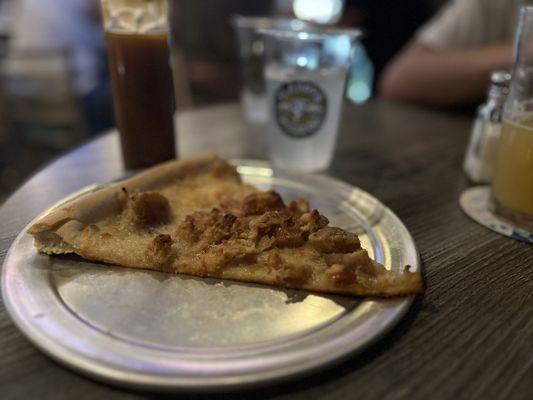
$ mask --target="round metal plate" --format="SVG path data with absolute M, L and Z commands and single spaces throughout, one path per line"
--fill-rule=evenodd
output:
M 99 265 L 73 257 L 51 257 L 36 253 L 30 237 L 24 229 L 13 244 L 4 263 L 2 282 L 4 302 L 15 323 L 34 344 L 60 362 L 99 379 L 133 387 L 180 391 L 202 391 L 227 390 L 279 381 L 323 367 L 363 348 L 381 336 L 397 322 L 411 304 L 412 297 L 378 300 L 322 295 L 255 285 Z M 387 208 L 368 193 L 326 176 L 299 174 L 273 170 L 265 162 L 238 160 L 234 162 L 244 180 L 263 189 L 272 188 L 281 193 L 285 200 L 305 198 L 331 220 L 331 224 L 356 232 L 371 256 L 393 270 L 400 270 L 407 264 L 419 270 L 419 259 L 412 238 L 400 220 Z

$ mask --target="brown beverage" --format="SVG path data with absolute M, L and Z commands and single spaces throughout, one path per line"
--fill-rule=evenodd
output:
M 112 83 L 115 117 L 120 134 L 125 167 L 131 169 L 146 167 L 175 157 L 174 126 L 173 122 L 174 104 L 172 76 L 169 61 L 169 53 L 167 34 L 134 34 L 106 32 L 109 62 Z

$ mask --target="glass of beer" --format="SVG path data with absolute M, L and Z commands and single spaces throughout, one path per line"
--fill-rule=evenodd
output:
M 173 115 L 175 110 L 172 77 L 169 58 L 167 11 L 166 0 L 102 0 L 102 6 L 113 95 L 115 117 L 120 134 L 124 163 L 126 168 L 131 169 L 143 168 L 175 157 L 175 145 Z
M 521 7 L 515 46 L 515 61 L 512 72 L 512 77 L 509 95 L 504 108 L 502 131 L 501 135 L 492 187 L 492 207 L 495 214 L 520 228 L 533 231 L 533 7 Z

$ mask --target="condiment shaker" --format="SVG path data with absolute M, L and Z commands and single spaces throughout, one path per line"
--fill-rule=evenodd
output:
M 478 108 L 463 166 L 463 170 L 471 181 L 475 183 L 487 183 L 491 181 L 496 157 L 500 133 L 503 111 L 503 106 L 508 95 L 511 76 L 507 71 L 496 71 L 491 74 L 491 84 L 488 93 L 487 101 Z

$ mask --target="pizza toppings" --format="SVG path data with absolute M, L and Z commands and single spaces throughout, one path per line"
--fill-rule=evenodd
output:
M 254 193 L 247 196 L 243 199 L 241 203 L 236 203 L 241 214 L 245 216 L 260 215 L 270 211 L 277 211 L 284 210 L 286 207 L 280 195 L 272 190 L 266 192 Z
M 260 252 L 248 241 L 241 239 L 231 239 L 224 243 L 216 246 L 213 253 L 218 253 L 220 256 L 220 260 L 219 265 L 224 266 L 237 264 L 241 262 L 251 261 L 255 260 L 255 256 Z
M 334 227 L 325 227 L 313 233 L 309 237 L 309 243 L 319 251 L 323 253 L 346 253 L 355 251 L 360 249 L 360 241 L 356 234 L 342 230 L 342 229 Z
M 351 268 L 357 268 L 362 265 L 367 265 L 369 260 L 368 254 L 365 249 L 361 249 L 356 251 L 348 253 L 340 253 L 322 254 L 327 264 L 331 266 L 335 264 L 341 264 Z
M 305 213 L 299 217 L 300 229 L 307 234 L 311 234 L 320 229 L 328 225 L 329 222 L 326 217 L 322 216 L 317 210 L 312 210 L 311 212 Z
M 262 193 L 255 193 L 247 196 L 241 201 L 232 200 L 208 212 L 195 212 L 186 216 L 184 221 L 175 230 L 176 243 L 188 242 L 194 246 L 193 257 L 189 261 L 186 252 L 182 254 L 181 262 L 207 273 L 250 262 L 256 263 L 260 254 L 266 254 L 261 259 L 266 266 L 275 272 L 276 280 L 288 285 L 300 285 L 311 280 L 313 268 L 324 271 L 324 277 L 337 287 L 344 287 L 357 281 L 358 276 L 372 270 L 372 263 L 366 251 L 362 249 L 357 235 L 337 228 L 327 226 L 329 221 L 316 210 L 310 210 L 308 203 L 302 200 L 293 201 L 286 205 L 274 190 Z M 306 250 L 302 258 L 309 257 L 308 264 L 288 259 L 282 249 L 293 249 Z
M 349 266 L 341 264 L 334 264 L 325 271 L 325 276 L 332 281 L 335 285 L 340 286 L 345 286 L 351 284 L 357 283 L 357 277 L 355 269 L 349 267 Z
M 173 242 L 173 241 L 170 235 L 164 234 L 160 234 L 155 237 L 151 243 L 151 249 L 154 253 L 158 253 L 162 254 L 168 252 Z
M 223 210 L 215 208 L 208 212 L 196 212 L 185 217 L 184 222 L 179 225 L 175 234 L 186 240 L 199 243 L 201 248 L 205 249 L 212 244 L 219 244 L 226 240 L 235 239 L 247 240 L 261 251 L 267 250 L 274 247 L 298 247 L 305 243 L 309 235 L 327 225 L 327 219 L 319 214 L 316 210 L 307 213 L 305 206 L 286 206 L 277 193 L 270 191 L 269 192 L 253 194 L 246 197 L 240 202 L 233 202 Z
M 291 285 L 297 285 L 306 283 L 309 279 L 311 275 L 311 270 L 305 265 L 292 265 L 284 261 L 276 266 L 277 270 L 277 275 L 280 280 L 284 283 Z
M 198 243 L 199 247 L 204 248 L 212 244 L 218 244 L 236 235 L 232 234 L 232 229 L 237 217 L 229 213 L 223 213 L 218 209 L 214 209 L 210 212 L 196 212 L 185 217 L 185 221 L 178 226 L 175 235 L 189 242 L 194 242 Z
M 263 251 L 275 246 L 280 247 L 295 247 L 301 245 L 304 241 L 303 233 L 300 229 L 294 217 L 288 209 L 281 211 L 270 211 L 265 213 L 250 220 L 248 229 L 252 231 L 259 248 Z
M 132 219 L 135 224 L 140 227 L 146 227 L 168 223 L 171 218 L 171 211 L 169 202 L 167 198 L 157 192 L 139 192 L 134 194 L 130 197 L 130 201 L 132 213 Z
M 159 234 L 150 242 L 148 246 L 147 257 L 147 261 L 155 264 L 165 269 L 170 268 L 173 262 L 176 258 L 177 254 L 175 250 L 172 246 L 173 245 L 173 241 L 170 235 L 164 234 Z

